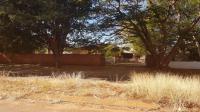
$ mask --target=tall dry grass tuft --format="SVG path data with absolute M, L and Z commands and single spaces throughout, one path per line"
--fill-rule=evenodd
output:
M 5 77 L 9 77 L 10 76 L 10 72 L 8 71 L 0 71 L 0 78 Z
M 127 83 L 129 90 L 128 96 L 137 97 L 141 97 L 155 100 L 159 101 L 166 100 L 170 100 L 170 102 L 178 103 L 179 102 L 189 102 L 200 103 L 200 77 L 195 76 L 191 77 L 183 77 L 168 73 L 169 74 L 163 73 L 158 73 L 154 74 L 148 73 L 133 73 L 133 74 L 131 77 L 131 83 L 130 81 L 128 85 Z

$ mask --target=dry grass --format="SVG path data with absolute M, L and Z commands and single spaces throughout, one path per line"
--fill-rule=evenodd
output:
M 61 99 L 65 96 L 91 96 L 97 98 L 119 97 L 124 98 L 131 99 L 146 99 L 154 101 L 161 104 L 173 104 L 178 107 L 183 106 L 190 108 L 189 106 L 196 106 L 193 104 L 200 104 L 200 77 L 186 77 L 184 78 L 180 76 L 169 74 L 158 73 L 154 74 L 144 73 L 135 73 L 131 76 L 131 80 L 126 82 L 111 82 L 102 80 L 92 79 L 84 79 L 81 74 L 73 74 L 69 75 L 64 73 L 58 77 L 9 77 L 9 72 L 0 72 L 0 99 L 6 98 L 7 99 L 13 99 L 28 98 L 37 99 L 39 95 L 46 98 L 43 99 Z
M 131 77 L 131 82 L 129 82 L 128 87 L 129 87 L 131 91 L 130 90 L 129 96 L 133 95 L 133 97 L 144 97 L 149 99 L 153 99 L 153 100 L 162 102 L 163 100 L 167 101 L 162 103 L 166 103 L 169 102 L 177 104 L 178 103 L 193 103 L 200 104 L 200 77 L 195 76 L 191 77 L 183 77 L 172 74 L 169 73 L 169 74 L 158 73 L 154 74 L 146 74 L 142 73 L 144 74 L 133 74 L 132 79 Z

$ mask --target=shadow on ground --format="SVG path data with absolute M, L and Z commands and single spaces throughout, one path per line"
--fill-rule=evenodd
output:
M 0 71 L 5 71 L 5 72 L 9 71 L 11 77 L 12 76 L 18 76 L 22 77 L 33 76 L 49 76 L 62 74 L 62 73 L 79 75 L 80 74 L 84 76 L 84 78 L 98 78 L 107 80 L 112 81 L 120 81 L 129 80 L 131 74 L 135 73 L 148 72 L 154 73 L 155 72 L 170 72 L 181 75 L 185 76 L 192 75 L 198 75 L 200 74 L 200 70 L 193 70 L 173 69 L 169 69 L 161 70 L 151 69 L 146 67 L 142 64 L 119 64 L 115 65 L 97 66 L 72 66 L 72 65 L 60 67 L 61 68 L 49 67 L 42 66 L 36 65 L 26 65 L 28 64 L 20 65 L 15 65 L 11 64 L 13 65 L 0 65 Z

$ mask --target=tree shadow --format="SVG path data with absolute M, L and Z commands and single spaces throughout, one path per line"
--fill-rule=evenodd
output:
M 155 74 L 159 72 L 162 73 L 169 73 L 173 75 L 174 74 L 184 76 L 192 76 L 196 75 L 200 76 L 200 70 L 195 70 L 175 69 L 162 69 L 164 70 L 152 69 L 148 68 L 142 65 L 117 65 L 96 66 L 76 66 L 68 65 L 70 66 L 65 66 L 58 68 L 53 67 L 49 66 L 31 65 L 28 64 L 24 65 L 7 65 L 3 64 L 5 65 L 0 65 L 0 71 L 5 71 L 3 72 L 9 71 L 10 76 L 15 77 L 21 77 L 40 76 L 56 76 L 63 75 L 63 73 L 67 75 L 69 74 L 81 75 L 85 78 L 96 78 L 104 80 L 113 81 L 126 81 L 130 80 L 130 76 L 135 73 L 148 73 Z

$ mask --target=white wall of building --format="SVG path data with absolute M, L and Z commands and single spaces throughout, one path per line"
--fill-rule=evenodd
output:
M 195 61 L 191 62 L 177 61 L 172 61 L 171 63 L 170 61 L 169 67 L 172 68 L 185 69 L 200 69 L 200 62 Z

